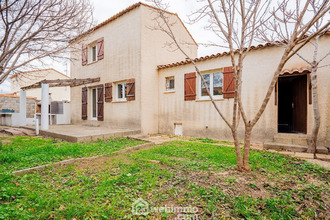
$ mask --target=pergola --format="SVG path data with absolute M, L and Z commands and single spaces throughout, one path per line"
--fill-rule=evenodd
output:
M 64 87 L 68 86 L 73 87 L 101 81 L 100 80 L 100 77 L 96 78 L 92 78 L 80 79 L 73 78 L 75 79 L 65 79 L 47 80 L 43 80 L 34 84 L 27 86 L 21 88 L 21 89 L 26 90 L 37 88 L 42 88 L 42 84 L 48 84 L 50 88 L 51 87 Z
M 26 90 L 37 88 L 41 88 L 41 128 L 43 130 L 48 130 L 49 126 L 48 108 L 49 104 L 49 87 L 68 87 L 66 86 L 74 87 L 78 86 L 92 83 L 100 81 L 100 77 L 97 78 L 75 79 L 65 79 L 47 80 L 43 80 L 34 84 L 27 86 L 21 88 L 20 93 L 20 118 L 21 124 L 22 126 L 26 126 Z

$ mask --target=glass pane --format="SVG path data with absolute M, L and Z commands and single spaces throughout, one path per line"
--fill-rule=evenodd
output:
M 202 79 L 201 80 L 201 96 L 208 96 L 207 92 Z M 203 77 L 206 83 L 209 90 L 210 90 L 210 74 L 206 74 L 204 75 L 203 76 Z
M 96 118 L 94 117 L 98 116 L 96 114 L 96 107 L 97 103 L 96 100 L 97 96 L 96 95 L 96 89 L 92 89 L 92 117 Z
M 124 98 L 128 97 L 127 96 L 127 84 L 126 83 L 122 84 L 124 85 Z
M 122 89 L 123 85 L 122 84 L 118 84 L 118 96 L 119 100 L 121 98 L 123 98 L 123 91 L 122 93 L 123 87 Z
M 174 79 L 170 79 L 169 82 L 169 87 L 170 89 L 174 89 Z
M 174 89 L 174 78 L 169 78 L 167 79 L 166 80 L 166 88 L 167 90 L 171 90 Z
M 96 46 L 95 46 L 93 47 L 92 48 L 92 61 L 96 61 Z
M 221 73 L 214 73 L 213 76 L 213 95 L 222 95 L 223 81 L 223 74 Z

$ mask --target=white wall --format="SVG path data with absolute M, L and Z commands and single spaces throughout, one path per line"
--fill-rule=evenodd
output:
M 200 100 L 192 101 L 184 101 L 184 73 L 196 72 L 191 64 L 174 67 L 159 70 L 159 133 L 174 134 L 174 123 L 183 123 L 183 135 L 210 137 L 231 140 L 231 131 L 215 110 L 210 101 L 204 101 Z M 269 47 L 252 51 L 246 58 L 244 62 L 242 93 L 242 98 L 245 111 L 250 121 L 254 117 L 261 105 L 273 75 L 281 56 L 283 49 L 278 47 Z M 330 94 L 329 90 L 330 86 L 330 66 L 319 69 L 318 74 L 318 83 L 319 101 L 321 117 L 321 124 L 319 136 L 320 143 L 330 145 Z M 265 111 L 253 130 L 252 140 L 260 142 L 267 140 L 272 140 L 277 131 L 277 107 L 274 103 L 274 91 Z M 197 63 L 199 68 L 204 71 L 226 67 L 231 65 L 229 56 L 225 56 L 203 61 Z M 216 102 L 219 107 L 227 118 L 231 120 L 233 99 L 224 99 Z M 304 67 L 308 65 L 296 55 L 286 65 L 284 69 L 290 69 Z M 175 76 L 175 93 L 165 93 L 165 77 Z M 327 53 L 330 42 L 330 35 L 321 38 L 319 51 L 320 57 Z M 313 124 L 313 114 L 312 105 L 308 105 L 307 133 L 311 135 Z M 310 44 L 299 52 L 311 60 L 313 48 Z M 243 136 L 243 123 L 241 120 L 239 132 L 241 139 Z M 326 64 L 330 63 L 330 56 L 322 62 Z

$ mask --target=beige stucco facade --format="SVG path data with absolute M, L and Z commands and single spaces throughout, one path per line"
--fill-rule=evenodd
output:
M 200 78 L 197 77 L 196 100 L 184 101 L 185 84 L 184 74 L 195 72 L 194 65 L 185 62 L 185 57 L 180 51 L 169 48 L 168 43 L 172 41 L 164 32 L 154 29 L 158 25 L 154 19 L 157 14 L 153 8 L 142 3 L 138 3 L 123 11 L 97 26 L 89 32 L 77 38 L 71 42 L 71 57 L 73 61 L 71 67 L 71 77 L 80 79 L 101 77 L 99 82 L 71 88 L 71 120 L 73 124 L 83 124 L 119 128 L 140 129 L 142 134 L 175 134 L 175 124 L 179 132 L 186 136 L 206 137 L 231 140 L 232 136 L 228 127 L 218 114 L 210 101 L 200 97 Z M 244 62 L 242 93 L 243 104 L 248 118 L 252 119 L 260 107 L 284 49 L 276 46 L 267 45 L 250 51 Z M 319 142 L 323 145 L 330 145 L 330 81 L 329 66 L 318 70 L 318 83 L 319 101 L 321 116 L 321 126 L 319 136 Z M 273 93 L 270 100 L 263 114 L 253 130 L 252 141 L 257 142 L 271 141 L 278 132 L 278 104 L 274 103 L 278 93 Z M 196 57 L 198 47 L 190 34 L 176 14 L 166 13 L 171 19 L 174 25 L 172 28 L 178 41 L 190 57 Z M 92 117 L 92 89 L 105 84 L 112 82 L 112 102 L 104 102 L 104 115 L 100 121 Z M 197 60 L 197 65 L 203 73 L 222 72 L 224 67 L 232 66 L 229 55 L 205 57 Z M 130 79 L 135 79 L 135 100 L 131 101 L 122 100 L 117 98 L 117 85 Z M 216 103 L 227 118 L 231 120 L 233 98 L 217 97 Z M 104 55 L 101 59 L 93 62 L 90 60 L 92 49 L 98 40 L 103 38 Z M 288 70 L 306 68 L 307 64 L 297 56 L 293 56 L 284 68 Z M 307 135 L 311 134 L 313 123 L 313 110 L 306 94 L 307 116 Z M 320 38 L 320 56 L 326 54 L 330 43 L 330 34 Z M 87 86 L 87 120 L 82 120 L 82 89 Z M 307 58 L 311 58 L 312 45 L 308 44 L 299 52 Z M 174 78 L 174 90 L 166 91 L 166 81 L 167 77 Z M 84 66 L 82 48 L 88 44 L 88 63 Z M 244 130 L 243 121 L 241 121 L 239 127 L 239 135 L 242 140 Z M 330 56 L 323 60 L 324 65 L 330 63 Z
M 182 124 L 183 135 L 214 138 L 231 140 L 232 139 L 230 130 L 218 114 L 210 101 L 199 99 L 199 91 L 197 88 L 197 99 L 192 101 L 184 101 L 184 73 L 195 72 L 193 65 L 185 64 L 159 70 L 159 79 L 158 83 L 159 87 L 159 133 L 170 134 L 174 134 L 174 123 Z M 242 100 L 248 118 L 252 120 L 260 107 L 272 78 L 275 69 L 279 62 L 283 49 L 279 47 L 273 46 L 255 50 L 248 54 L 244 62 L 244 68 L 242 81 Z M 319 102 L 321 118 L 321 125 L 319 135 L 319 140 L 320 144 L 330 146 L 330 66 L 318 69 L 318 84 Z M 272 141 L 275 134 L 278 134 L 278 107 L 275 103 L 275 93 L 273 92 L 265 111 L 253 130 L 252 139 L 255 142 Z M 216 70 L 222 71 L 223 67 L 231 66 L 230 56 L 222 56 L 211 59 L 206 59 L 197 63 L 200 70 L 204 72 Z M 225 116 L 231 120 L 233 101 L 232 97 L 231 99 L 222 99 L 215 101 Z M 295 55 L 286 65 L 284 69 L 291 69 L 305 67 L 308 66 L 304 61 Z M 320 39 L 319 57 L 328 53 L 330 42 L 330 36 L 326 35 Z M 312 105 L 307 102 L 307 134 L 311 134 L 313 125 L 313 112 Z M 165 88 L 165 77 L 175 76 L 175 91 L 167 92 Z M 310 44 L 300 51 L 300 54 L 309 59 L 312 59 L 313 46 Z M 240 137 L 243 138 L 243 121 L 241 121 L 239 128 Z M 330 64 L 330 57 L 328 57 L 321 63 L 326 64 Z M 197 76 L 197 85 L 200 85 L 200 80 Z
M 20 88 L 31 85 L 46 79 L 48 80 L 65 79 L 71 78 L 53 69 L 44 69 L 40 70 L 37 70 L 19 73 L 14 75 L 10 77 L 11 81 L 11 93 L 19 94 Z M 52 101 L 65 101 L 63 100 L 70 101 L 70 87 L 51 87 L 49 90 L 50 96 Z M 41 88 L 36 88 L 34 89 L 30 89 L 26 91 L 26 95 L 31 97 L 35 97 L 39 100 L 41 100 Z
M 78 41 L 71 43 L 71 56 L 73 59 L 71 66 L 71 78 L 91 78 L 100 77 L 100 82 L 88 84 L 88 97 L 87 120 L 82 120 L 82 86 L 75 87 L 71 88 L 71 121 L 75 124 L 88 124 L 98 126 L 116 127 L 121 128 L 129 127 L 133 129 L 139 129 L 145 134 L 158 132 L 158 77 L 157 64 L 171 62 L 184 59 L 184 56 L 178 51 L 173 52 L 164 46 L 170 40 L 167 35 L 160 31 L 153 30 L 153 27 L 157 25 L 153 19 L 156 15 L 153 8 L 140 3 L 135 9 L 126 10 L 125 13 L 120 13 L 112 18 L 106 24 L 90 33 Z M 112 102 L 104 102 L 104 121 L 92 120 L 91 89 L 100 84 L 110 83 L 110 81 L 113 85 L 113 98 Z M 104 40 L 104 58 L 95 62 L 88 61 L 88 64 L 83 66 L 81 61 L 82 53 L 81 49 L 83 45 L 91 45 L 103 36 Z M 183 46 L 188 49 L 190 55 L 194 57 L 197 55 L 197 45 L 183 25 L 183 24 L 175 14 L 167 14 L 175 21 L 174 27 Z M 116 84 L 120 82 L 124 82 L 129 79 L 135 79 L 135 101 L 129 101 L 117 100 L 116 95 Z M 87 54 L 90 55 L 89 49 Z

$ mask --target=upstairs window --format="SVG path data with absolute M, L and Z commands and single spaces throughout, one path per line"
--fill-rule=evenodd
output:
M 92 46 L 91 47 L 91 62 L 93 62 L 97 61 L 97 47 L 98 46 L 94 45 Z
M 211 95 L 216 98 L 221 98 L 221 97 L 223 93 L 223 73 L 221 72 L 214 72 L 216 73 L 203 74 L 203 77 L 206 83 Z M 202 79 L 200 77 L 200 98 L 205 99 L 209 98 L 208 97 L 207 91 Z
M 174 77 L 167 77 L 166 80 L 166 91 L 170 91 L 175 89 L 175 82 Z
M 93 63 L 97 61 L 102 60 L 104 57 L 104 38 L 102 37 L 91 43 L 87 45 L 85 44 L 82 45 L 82 66 L 84 66 L 88 64 Z

